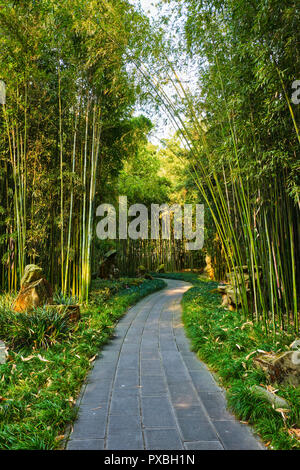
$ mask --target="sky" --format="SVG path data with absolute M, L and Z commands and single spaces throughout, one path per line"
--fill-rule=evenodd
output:
M 155 125 L 155 129 L 151 132 L 150 141 L 155 145 L 160 145 L 160 140 L 172 137 L 174 134 L 176 129 L 169 119 L 166 113 L 162 108 L 158 111 L 153 108 L 150 110 L 142 108 L 136 107 L 135 115 L 143 114 L 150 118 Z M 141 6 L 147 16 L 156 20 L 158 19 L 160 15 L 169 13 L 169 6 L 166 4 L 163 9 L 157 6 L 160 0 L 129 0 L 134 6 Z M 195 70 L 194 65 L 189 62 L 187 66 L 183 71 L 176 70 L 180 79 L 186 88 L 187 86 L 190 90 L 194 90 L 197 85 L 196 71 Z M 174 93 L 173 87 L 166 85 L 164 89 L 168 96 L 172 96 Z M 165 34 L 169 34 L 167 29 Z M 183 21 L 181 25 L 185 25 Z M 168 28 L 171 28 L 169 24 Z

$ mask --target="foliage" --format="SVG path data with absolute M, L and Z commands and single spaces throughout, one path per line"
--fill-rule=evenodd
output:
M 185 19 L 184 39 L 187 48 L 178 47 L 180 54 L 189 53 L 198 77 L 198 85 L 191 91 L 177 75 L 177 63 L 166 57 L 169 68 L 158 80 L 155 90 L 162 107 L 176 126 L 184 148 L 188 150 L 190 181 L 199 195 L 212 219 L 210 226 L 214 232 L 207 247 L 218 261 L 234 274 L 236 287 L 239 291 L 244 315 L 264 325 L 267 331 L 271 319 L 274 324 L 286 329 L 291 323 L 298 333 L 299 327 L 299 208 L 298 158 L 300 138 L 298 126 L 299 108 L 291 104 L 290 96 L 299 65 L 299 57 L 296 46 L 299 35 L 299 12 L 295 3 L 276 1 L 260 1 L 248 2 L 183 0 L 178 2 L 169 2 L 178 21 Z M 249 291 L 243 279 L 244 265 L 249 273 Z M 163 77 L 171 87 L 169 94 L 162 85 Z M 218 270 L 222 278 L 225 274 L 222 266 Z M 167 20 L 170 29 L 173 20 Z
M 66 332 L 60 330 L 60 335 L 55 337 L 55 341 L 47 341 L 47 349 L 40 348 L 36 341 L 37 335 L 30 336 L 20 322 L 10 325 L 10 332 L 23 341 L 22 352 L 10 348 L 8 362 L 0 367 L 0 374 L 2 378 L 0 382 L 0 449 L 59 449 L 67 425 L 74 421 L 76 413 L 74 406 L 76 398 L 97 354 L 104 344 L 112 337 L 115 324 L 128 308 L 144 296 L 164 287 L 165 283 L 161 280 L 145 281 L 134 280 L 126 281 L 127 288 L 124 289 L 124 283 L 116 284 L 105 281 L 105 288 L 114 287 L 114 293 L 105 301 L 96 298 L 90 302 L 89 306 L 82 310 L 82 317 L 76 326 Z M 41 311 L 36 318 L 35 328 L 44 322 Z M 1 309 L 0 318 L 3 326 L 7 318 Z M 1 329 L 0 337 L 4 337 Z M 58 328 L 62 326 L 63 318 Z
M 132 109 L 136 96 L 136 86 L 125 61 L 127 47 L 136 48 L 147 31 L 145 22 L 143 31 L 137 32 L 137 25 L 141 26 L 144 18 L 125 0 L 99 2 L 93 1 L 48 0 L 43 2 L 8 2 L 0 8 L 0 45 L 2 56 L 0 67 L 0 76 L 7 86 L 7 104 L 0 109 L 0 157 L 2 163 L 0 173 L 0 255 L 2 262 L 1 287 L 16 290 L 25 265 L 29 262 L 38 263 L 43 267 L 48 279 L 64 292 L 87 299 L 92 269 L 95 207 L 98 203 L 115 194 L 116 179 L 126 157 L 134 153 L 139 142 L 149 130 L 150 122 L 143 118 L 132 118 Z
M 267 386 L 268 382 L 263 371 L 254 367 L 253 362 L 254 353 L 259 349 L 269 352 L 284 352 L 295 337 L 291 328 L 288 332 L 277 331 L 272 335 L 267 335 L 260 325 L 244 320 L 239 312 L 233 312 L 223 309 L 220 305 L 220 295 L 214 292 L 217 284 L 208 280 L 204 281 L 196 274 L 174 273 L 163 276 L 192 282 L 194 287 L 185 293 L 183 299 L 183 321 L 188 335 L 191 339 L 193 349 L 202 360 L 217 374 L 221 384 L 227 389 L 227 395 L 229 406 L 240 420 L 249 422 L 272 449 L 300 449 L 299 443 L 289 430 L 299 428 L 300 420 L 300 392 L 297 388 L 286 385 L 276 385 L 277 393 L 288 401 L 291 406 L 291 412 L 282 414 L 273 409 L 271 405 L 261 398 L 256 397 L 251 389 L 253 384 Z

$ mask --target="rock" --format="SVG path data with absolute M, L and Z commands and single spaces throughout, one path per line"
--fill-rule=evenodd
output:
M 227 285 L 225 284 L 222 284 L 218 285 L 217 291 L 222 294 L 225 294 L 226 292 Z
M 0 340 L 0 364 L 5 364 L 7 355 L 6 352 L 6 347 L 4 342 Z
M 116 277 L 119 277 L 119 271 L 116 265 L 115 265 L 117 254 L 117 250 L 113 249 L 105 253 L 102 259 L 99 264 L 99 274 L 98 274 L 100 278 L 110 278 L 112 279 Z
M 289 347 L 291 348 L 289 349 L 296 350 L 300 350 L 300 339 L 297 339 L 293 341 Z
M 261 368 L 266 372 L 271 382 L 275 382 L 279 383 L 288 384 L 298 387 L 300 384 L 300 351 L 289 351 L 279 355 L 272 354 L 259 356 L 254 359 L 254 363 Z
M 266 400 L 273 405 L 275 409 L 284 409 L 288 410 L 290 409 L 290 405 L 289 404 L 286 400 L 282 398 L 262 387 L 261 386 L 253 385 L 251 389 L 254 393 L 256 395 Z
M 214 268 L 212 262 L 212 258 L 211 256 L 207 254 L 205 257 L 206 267 L 205 266 L 204 270 L 207 274 L 211 280 L 213 280 L 215 276 L 215 273 Z
M 46 309 L 51 310 L 55 310 L 60 314 L 65 314 L 68 316 L 68 320 L 71 322 L 77 322 L 81 319 L 80 306 L 78 305 L 63 305 L 48 304 L 50 305 L 46 305 Z
M 23 276 L 21 280 L 21 288 L 26 287 L 32 283 L 39 280 L 43 278 L 43 269 L 35 265 L 31 264 L 26 266 L 24 272 Z
M 49 303 L 53 303 L 53 292 L 51 286 L 48 281 L 44 278 L 43 278 L 29 284 L 29 286 L 25 280 L 25 286 L 22 287 L 12 307 L 13 311 L 20 312 L 31 311 L 35 308 L 44 306 L 44 305 Z
M 164 273 L 165 271 L 165 266 L 166 265 L 163 264 L 159 265 L 156 271 L 158 273 Z
M 154 279 L 152 275 L 148 273 L 147 272 L 144 276 L 145 279 L 152 280 Z
M 148 271 L 145 266 L 141 265 L 140 265 L 137 270 L 137 276 L 140 277 L 144 277 L 142 278 L 152 280 L 153 278 L 151 274 Z
M 146 266 L 140 265 L 138 268 L 138 273 L 142 275 L 144 275 L 147 271 L 148 270 L 144 267 Z

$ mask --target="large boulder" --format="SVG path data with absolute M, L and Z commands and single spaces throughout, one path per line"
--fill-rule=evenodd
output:
M 44 278 L 42 269 L 37 266 L 33 265 L 28 265 L 25 269 L 23 277 L 21 281 L 21 289 L 12 307 L 14 311 L 19 312 L 32 311 L 34 308 L 41 307 L 46 304 L 53 303 L 53 292 L 50 283 Z
M 267 401 L 273 405 L 275 409 L 284 409 L 289 410 L 290 406 L 288 402 L 283 398 L 271 392 L 265 388 L 257 385 L 252 385 L 251 389 L 255 395 Z
M 99 274 L 98 274 L 100 278 L 118 278 L 119 276 L 119 270 L 116 265 L 117 251 L 118 250 L 113 249 L 105 253 L 99 264 Z
M 164 264 L 160 264 L 156 270 L 157 273 L 165 273 L 165 266 Z
M 204 272 L 206 272 L 210 279 L 213 280 L 215 277 L 215 270 L 213 266 L 213 263 L 212 258 L 210 255 L 206 254 L 205 258 L 206 266 L 204 269 Z
M 26 287 L 32 283 L 41 279 L 44 277 L 42 268 L 39 267 L 33 264 L 31 264 L 26 266 L 24 272 L 23 276 L 21 280 L 21 288 Z
M 254 364 L 264 370 L 269 378 L 271 382 L 281 383 L 285 384 L 289 384 L 297 387 L 300 386 L 300 350 L 292 350 L 279 355 L 273 354 L 264 354 L 259 356 L 254 359 Z

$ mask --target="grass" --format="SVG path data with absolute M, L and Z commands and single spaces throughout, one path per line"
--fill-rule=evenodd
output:
M 67 323 L 63 315 L 54 315 L 54 312 L 37 309 L 33 314 L 18 314 L 10 312 L 11 298 L 7 294 L 0 297 L 0 337 L 9 347 L 9 355 L 7 363 L 0 366 L 0 449 L 14 449 L 48 450 L 60 448 L 66 427 L 74 421 L 76 413 L 74 407 L 76 399 L 97 354 L 113 334 L 116 323 L 129 307 L 147 295 L 164 287 L 165 283 L 161 280 L 121 279 L 117 281 L 95 281 L 91 292 L 89 305 L 82 309 L 82 319 L 77 323 L 72 325 Z M 60 294 L 58 302 L 68 304 L 67 299 L 62 299 Z
M 229 407 L 239 419 L 252 425 L 270 449 L 282 450 L 293 449 L 300 449 L 300 443 L 295 434 L 300 430 L 300 389 L 287 385 L 272 385 L 278 390 L 277 394 L 287 400 L 291 406 L 290 413 L 277 411 L 265 400 L 256 396 L 251 389 L 254 384 L 268 387 L 268 379 L 262 370 L 254 367 L 253 360 L 255 353 L 249 357 L 249 355 L 259 349 L 269 352 L 285 352 L 295 337 L 293 332 L 283 332 L 279 330 L 274 334 L 266 335 L 261 327 L 243 319 L 241 312 L 231 312 L 221 307 L 221 296 L 214 291 L 218 284 L 193 273 L 171 273 L 158 276 L 183 280 L 193 283 L 194 287 L 185 293 L 183 299 L 183 320 L 187 333 L 191 340 L 193 349 L 218 377 L 220 382 L 226 388 Z

